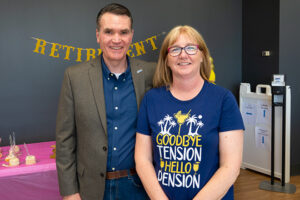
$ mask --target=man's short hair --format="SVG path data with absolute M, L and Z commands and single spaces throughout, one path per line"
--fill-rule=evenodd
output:
M 106 13 L 111 13 L 117 15 L 125 15 L 129 17 L 131 22 L 131 30 L 133 26 L 133 19 L 131 13 L 128 8 L 120 4 L 115 3 L 111 3 L 102 8 L 99 12 L 97 16 L 96 23 L 97 25 L 97 29 L 100 30 L 100 20 L 103 14 L 104 15 Z

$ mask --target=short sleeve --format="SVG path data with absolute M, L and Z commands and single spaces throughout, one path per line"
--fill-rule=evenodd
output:
M 140 105 L 139 114 L 138 112 L 137 128 L 137 132 L 147 135 L 151 135 L 150 126 L 149 122 L 147 104 L 148 104 L 147 99 L 147 94 L 146 94 L 143 99 Z
M 221 114 L 219 126 L 219 132 L 222 132 L 234 130 L 245 130 L 244 125 L 240 111 L 235 98 L 231 92 L 229 91 L 227 91 L 227 92 L 224 96 L 222 104 Z

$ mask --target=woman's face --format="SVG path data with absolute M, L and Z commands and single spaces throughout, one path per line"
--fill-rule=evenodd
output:
M 193 50 L 193 47 L 197 46 L 197 45 L 196 41 L 190 38 L 184 34 L 181 34 L 175 42 L 175 43 L 170 46 L 169 48 L 169 52 L 167 56 L 167 62 L 168 68 L 169 66 L 172 72 L 173 77 L 173 81 L 175 77 L 185 78 L 189 78 L 195 76 L 200 76 L 200 66 L 202 61 L 203 63 L 203 56 L 201 51 L 197 48 L 195 54 L 195 50 Z M 171 53 L 172 47 L 178 47 L 183 48 L 187 46 L 190 46 L 190 48 L 186 48 L 187 52 L 183 49 L 181 49 L 181 53 L 180 54 L 176 56 L 172 56 Z M 190 55 L 187 53 L 193 54 L 195 55 Z M 177 51 L 178 53 L 178 48 Z

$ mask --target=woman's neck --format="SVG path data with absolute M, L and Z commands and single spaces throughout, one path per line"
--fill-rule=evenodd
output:
M 200 75 L 189 79 L 185 79 L 175 78 L 173 76 L 173 82 L 170 88 L 170 90 L 173 96 L 178 99 L 181 100 L 188 100 L 192 99 L 199 94 L 204 84 L 204 80 Z

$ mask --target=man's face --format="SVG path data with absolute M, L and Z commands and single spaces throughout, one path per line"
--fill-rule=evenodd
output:
M 100 24 L 100 30 L 97 29 L 96 32 L 97 43 L 99 43 L 102 50 L 104 59 L 107 64 L 111 62 L 120 62 L 126 60 L 126 54 L 132 41 L 133 34 L 133 30 L 131 28 L 131 22 L 129 17 L 125 15 L 117 15 L 110 13 L 106 13 L 101 16 L 99 24 Z

